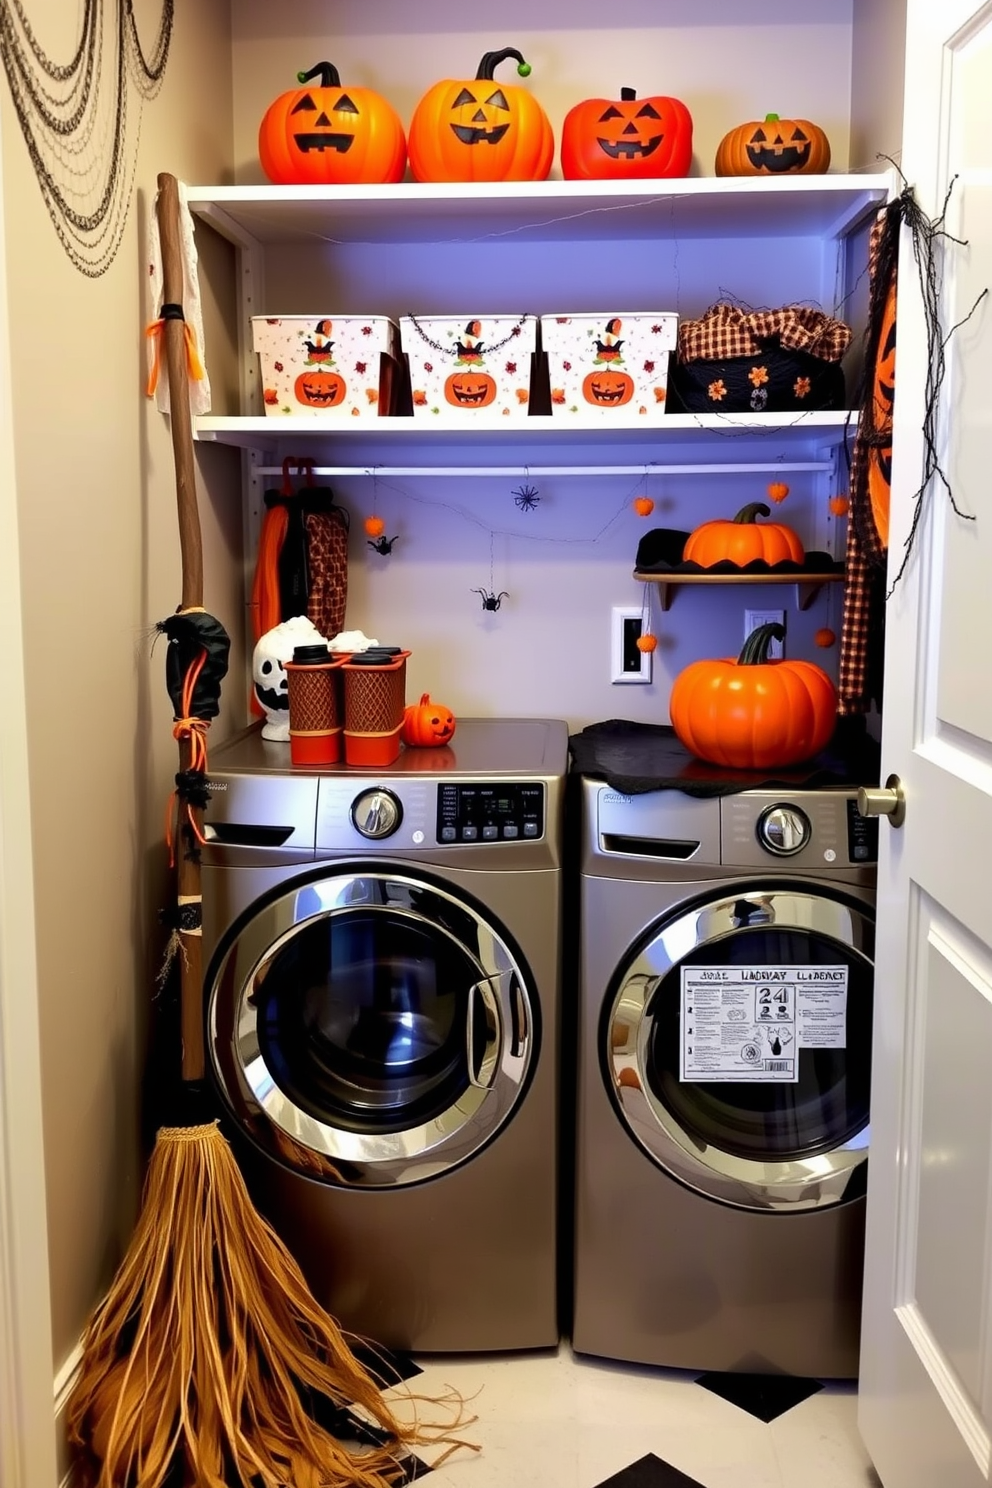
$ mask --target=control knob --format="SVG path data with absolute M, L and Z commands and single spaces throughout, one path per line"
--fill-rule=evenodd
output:
M 400 801 L 391 791 L 383 788 L 373 788 L 361 792 L 355 799 L 351 808 L 351 818 L 356 829 L 363 837 L 373 840 L 380 840 L 391 836 L 398 828 L 402 820 L 402 807 Z
M 759 844 L 770 853 L 783 857 L 791 856 L 801 851 L 810 841 L 812 829 L 808 815 L 797 806 L 779 804 L 766 809 L 758 819 L 756 833 Z

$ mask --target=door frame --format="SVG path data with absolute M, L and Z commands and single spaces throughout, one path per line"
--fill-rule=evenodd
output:
M 2 154 L 0 138 L 0 633 L 6 640 L 7 678 L 0 716 L 0 1424 L 0 1488 L 43 1488 L 57 1483 L 50 1288 L 44 1158 L 30 800 L 17 509 Z

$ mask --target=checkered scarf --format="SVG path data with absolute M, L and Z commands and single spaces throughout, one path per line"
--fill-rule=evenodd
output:
M 681 321 L 678 335 L 678 357 L 683 362 L 702 360 L 724 361 L 730 358 L 758 355 L 773 341 L 790 350 L 803 352 L 829 362 L 839 361 L 850 344 L 852 333 L 847 325 L 812 308 L 795 304 L 777 309 L 747 312 L 732 304 L 721 302 L 710 307 L 701 319 Z

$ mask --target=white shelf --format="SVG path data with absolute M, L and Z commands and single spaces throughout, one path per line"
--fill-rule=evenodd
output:
M 635 187 L 624 181 L 572 182 L 394 184 L 346 187 L 264 186 L 186 186 L 189 209 L 239 245 L 324 241 L 331 243 L 396 243 L 467 242 L 507 236 L 519 241 L 623 239 L 679 237 L 841 237 L 889 197 L 893 183 L 891 172 L 857 175 L 794 176 L 786 179 L 705 177 L 646 181 Z

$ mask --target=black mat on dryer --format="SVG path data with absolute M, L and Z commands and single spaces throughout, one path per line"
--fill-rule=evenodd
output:
M 693 757 L 679 741 L 671 725 L 652 725 L 619 718 L 590 725 L 570 737 L 571 772 L 601 778 L 621 793 L 631 795 L 659 789 L 677 789 L 691 796 L 710 797 L 735 793 L 745 789 L 778 788 L 807 789 L 832 785 L 860 786 L 877 784 L 879 774 L 878 746 L 864 731 L 863 719 L 841 719 L 830 746 L 808 762 L 786 769 L 758 771 L 735 770 L 705 763 Z

